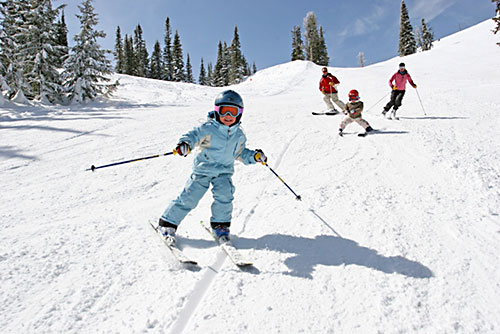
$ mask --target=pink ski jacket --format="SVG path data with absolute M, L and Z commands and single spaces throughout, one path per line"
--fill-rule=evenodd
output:
M 397 90 L 405 90 L 407 80 L 412 86 L 416 86 L 415 85 L 410 75 L 407 71 L 403 72 L 398 71 L 390 78 L 389 83 L 389 85 L 392 89 L 395 84 Z

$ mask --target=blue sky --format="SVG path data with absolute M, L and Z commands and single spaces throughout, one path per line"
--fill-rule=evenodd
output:
M 163 45 L 165 19 L 169 16 L 172 29 L 179 31 L 184 54 L 189 53 L 196 79 L 199 71 L 201 56 L 205 63 L 215 63 L 218 41 L 232 42 L 235 24 L 238 28 L 243 53 L 250 64 L 255 62 L 258 70 L 290 61 L 291 47 L 291 30 L 296 24 L 302 27 L 303 19 L 309 11 L 313 11 L 324 31 L 331 66 L 342 67 L 358 67 L 357 54 L 363 52 L 368 64 L 379 62 L 397 56 L 400 12 L 400 0 L 341 0 L 319 1 L 288 0 L 124 0 L 95 0 L 93 4 L 99 19 L 98 29 L 103 30 L 108 34 L 101 42 L 102 47 L 113 50 L 116 29 L 119 25 L 123 34 L 132 34 L 136 26 L 140 23 L 150 54 L 157 39 Z M 405 0 L 413 27 L 420 26 L 420 21 L 423 17 L 434 32 L 436 38 L 441 38 L 495 16 L 494 6 L 490 0 Z M 67 4 L 65 12 L 70 40 L 79 30 L 79 22 L 75 16 L 80 0 L 55 0 L 54 5 Z

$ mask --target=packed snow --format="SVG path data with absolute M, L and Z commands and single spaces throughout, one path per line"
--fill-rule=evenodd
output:
M 242 124 L 246 132 L 248 148 L 263 148 L 273 169 L 302 198 L 300 202 L 266 166 L 237 164 L 233 180 L 236 187 L 231 233 L 235 246 L 256 266 L 243 271 L 229 261 L 199 222 L 210 220 L 210 191 L 178 228 L 178 246 L 199 263 L 199 268 L 180 266 L 147 222 L 156 222 L 170 201 L 180 193 L 191 172 L 192 154 L 185 158 L 171 155 L 87 172 L 92 163 L 97 166 L 172 151 L 181 135 L 204 121 L 217 93 L 225 89 L 116 75 L 121 84 L 112 99 L 68 107 L 17 104 L 6 101 L 0 111 L 1 218 L 0 223 L 0 333 L 450 333 L 500 333 L 500 61 L 499 36 L 492 33 L 493 22 L 489 20 L 436 42 L 433 50 L 360 68 L 328 68 L 341 81 L 339 97 L 346 103 L 348 90 L 357 89 L 365 106 L 364 118 L 379 132 L 361 138 L 355 135 L 363 130 L 356 124 L 349 125 L 343 138 L 336 133 L 343 116 L 312 116 L 311 112 L 326 109 L 318 88 L 322 67 L 300 60 L 265 69 L 238 85 L 229 87 L 241 93 L 246 104 Z M 408 85 L 398 121 L 388 120 L 379 115 L 390 94 L 388 80 L 402 60 L 418 86 L 416 91 Z

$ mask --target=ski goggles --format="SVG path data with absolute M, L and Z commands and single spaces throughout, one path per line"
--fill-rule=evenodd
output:
M 235 117 L 236 117 L 242 114 L 243 110 L 243 108 L 236 107 L 236 106 L 223 105 L 221 106 L 215 106 L 215 111 L 221 116 L 225 116 L 229 114 L 230 116 Z

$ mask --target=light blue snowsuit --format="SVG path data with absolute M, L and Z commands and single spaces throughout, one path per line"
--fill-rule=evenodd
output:
M 231 222 L 234 188 L 231 178 L 234 172 L 234 159 L 239 159 L 246 165 L 256 163 L 254 156 L 256 152 L 246 148 L 246 137 L 241 128 L 239 123 L 229 127 L 220 123 L 214 119 L 212 119 L 185 134 L 179 139 L 179 143 L 184 142 L 188 143 L 192 151 L 196 147 L 200 147 L 201 151 L 196 156 L 193 163 L 193 171 L 181 194 L 174 200 L 170 204 L 164 212 L 161 219 L 175 225 L 179 225 L 186 215 L 195 207 L 212 184 L 213 202 L 211 209 L 212 214 L 210 222 Z

